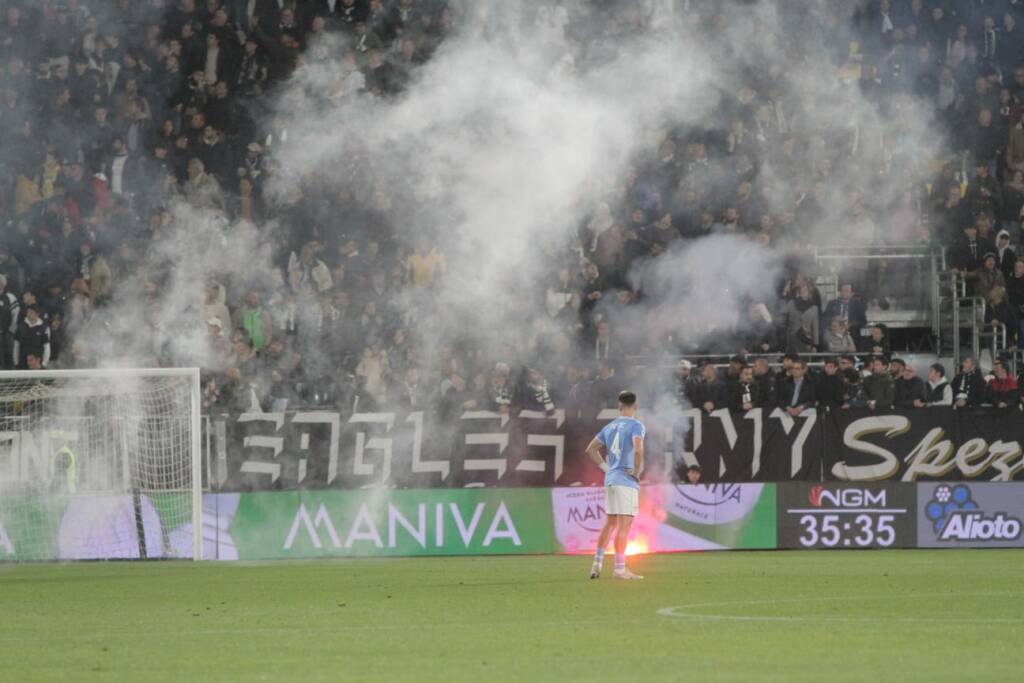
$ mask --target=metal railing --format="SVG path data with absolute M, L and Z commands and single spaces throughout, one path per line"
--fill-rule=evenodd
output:
M 890 327 L 931 327 L 934 335 L 938 336 L 942 291 L 938 285 L 941 274 L 947 270 L 946 253 L 944 247 L 894 244 L 856 247 L 837 245 L 819 245 L 810 247 L 815 263 L 835 275 L 845 269 L 866 269 L 872 280 L 872 286 L 877 288 L 874 298 L 898 299 L 908 304 L 887 315 L 879 314 L 877 322 L 884 322 Z

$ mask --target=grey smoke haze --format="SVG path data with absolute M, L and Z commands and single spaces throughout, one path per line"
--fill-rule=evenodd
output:
M 720 108 L 722 92 L 737 92 L 758 68 L 777 79 L 773 89 L 793 129 L 814 133 L 812 148 L 799 150 L 829 179 L 830 195 L 823 198 L 822 216 L 809 237 L 822 244 L 856 240 L 845 233 L 853 195 L 867 193 L 883 203 L 899 191 L 891 177 L 878 177 L 878 159 L 914 169 L 936 147 L 922 123 L 930 120 L 927 110 L 908 98 L 895 104 L 895 115 L 886 118 L 862 96 L 857 83 L 839 83 L 827 57 L 835 50 L 834 37 L 812 31 L 798 44 L 783 37 L 800 31 L 793 23 L 820 20 L 826 9 L 844 6 L 826 1 L 799 4 L 767 2 L 739 4 L 714 37 L 702 34 L 694 24 L 664 12 L 664 3 L 638 3 L 621 16 L 641 19 L 613 45 L 572 45 L 552 23 L 535 28 L 532 3 L 505 2 L 496 18 L 493 3 L 476 4 L 469 25 L 447 41 L 397 100 L 358 100 L 325 110 L 318 98 L 339 75 L 336 67 L 310 64 L 298 71 L 284 97 L 289 143 L 279 153 L 285 185 L 310 175 L 327 180 L 346 174 L 354 146 L 374 152 L 362 169 L 372 188 L 413 188 L 414 201 L 397 207 L 392 217 L 401 237 L 412 243 L 423 233 L 437 238 L 446 250 L 451 271 L 437 296 L 449 312 L 470 309 L 482 328 L 507 320 L 508 309 L 491 305 L 504 300 L 512 287 L 531 287 L 550 270 L 540 254 L 573 241 L 578 227 L 616 190 L 638 153 L 653 151 L 670 131 L 715 128 L 727 134 L 733 119 Z M 661 301 L 656 317 L 698 343 L 732 324 L 743 300 L 763 300 L 777 275 L 778 260 L 737 238 L 700 242 L 659 259 Z M 797 190 L 810 195 L 814 188 L 803 180 L 783 177 L 769 164 L 760 169 L 771 211 L 791 207 Z M 709 179 L 715 191 L 732 192 L 743 174 L 727 166 Z M 728 281 L 728 287 L 695 286 L 719 280 Z M 918 156 L 899 157 L 908 148 Z
M 488 351 L 536 342 L 530 338 L 549 328 L 539 296 L 552 272 L 552 253 L 565 251 L 603 201 L 616 212 L 628 207 L 618 200 L 629 169 L 671 134 L 684 141 L 690 131 L 727 138 L 737 114 L 723 99 L 756 79 L 767 80 L 788 129 L 811 141 L 796 151 L 829 184 L 812 231 L 780 239 L 771 253 L 744 236 L 724 236 L 693 242 L 634 268 L 628 280 L 651 285 L 659 294 L 631 310 L 628 340 L 637 344 L 653 329 L 698 347 L 734 326 L 748 300 L 765 301 L 781 271 L 779 253 L 811 243 L 857 242 L 847 231 L 852 201 L 860 194 L 883 206 L 901 190 L 893 180 L 917 171 L 940 143 L 929 128 L 930 109 L 909 97 L 898 99 L 884 115 L 855 83 L 839 81 L 831 57 L 845 51 L 840 33 L 821 30 L 843 24 L 851 3 L 805 2 L 738 3 L 709 33 L 687 13 L 669 13 L 664 2 L 620 3 L 618 37 L 569 40 L 555 3 L 466 3 L 457 31 L 416 74 L 404 94 L 392 99 L 343 98 L 325 106 L 324 97 L 344 74 L 339 60 L 302 65 L 276 100 L 272 122 L 288 139 L 271 148 L 280 170 L 268 194 L 281 199 L 297 186 L 349 184 L 364 203 L 379 189 L 391 196 L 386 216 L 401 242 L 414 245 L 422 235 L 438 242 L 446 253 L 449 272 L 431 296 L 437 303 L 430 317 L 409 313 L 427 352 L 461 331 L 487 339 Z M 94 357 L 124 363 L 133 355 L 129 334 L 153 318 L 171 336 L 176 360 L 206 364 L 205 339 L 193 313 L 202 277 L 236 273 L 240 280 L 269 279 L 271 263 L 263 248 L 268 232 L 248 227 L 227 229 L 229 240 L 217 240 L 219 218 L 177 203 L 172 210 L 188 226 L 146 259 L 154 268 L 171 263 L 171 304 L 154 314 L 141 299 L 139 283 L 122 283 L 110 340 L 94 345 Z M 814 198 L 814 178 L 793 178 L 770 160 L 755 171 L 771 210 L 783 219 L 800 197 Z M 709 170 L 702 181 L 712 197 L 732 195 L 740 181 L 752 175 L 739 152 Z M 600 29 L 606 19 L 595 15 L 587 30 Z M 573 14 L 586 11 L 587 3 L 569 2 Z

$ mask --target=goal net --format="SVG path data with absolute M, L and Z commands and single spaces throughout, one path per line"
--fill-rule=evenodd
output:
M 112 369 L 63 371 L 0 372 L 0 561 L 98 559 L 201 558 L 201 525 L 200 402 L 198 369 Z

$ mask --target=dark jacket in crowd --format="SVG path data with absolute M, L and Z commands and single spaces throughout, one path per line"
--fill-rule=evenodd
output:
M 984 378 L 979 369 L 975 368 L 972 372 L 966 373 L 962 372 L 956 375 L 952 383 L 954 403 L 960 400 L 965 400 L 968 407 L 978 406 L 983 402 L 986 396 L 986 386 Z
M 875 402 L 875 409 L 889 408 L 893 406 L 895 395 L 894 383 L 891 375 L 886 371 L 880 374 L 873 373 L 864 379 L 864 388 L 869 400 Z
M 714 411 L 728 406 L 728 398 L 725 384 L 720 378 L 709 382 L 701 378 L 693 387 L 693 406 L 702 409 L 705 403 L 712 402 Z
M 781 408 L 797 407 L 806 408 L 813 407 L 817 398 L 814 384 L 812 380 L 809 376 L 805 375 L 797 391 L 795 385 L 796 383 L 793 377 L 788 376 L 780 383 L 777 398 L 777 405 Z M 794 402 L 794 395 L 796 399 Z
M 759 395 L 762 407 L 773 407 L 776 405 L 777 385 L 775 373 L 769 369 L 768 372 L 762 375 L 754 375 L 754 381 L 759 385 Z
M 827 331 L 831 320 L 837 317 L 848 321 L 848 328 L 852 336 L 857 337 L 857 331 L 867 325 L 867 319 L 865 306 L 859 298 L 855 296 L 848 301 L 843 301 L 840 297 L 829 302 L 824 311 L 822 317 L 821 329 Z
M 730 411 L 736 412 L 740 412 L 744 411 L 744 404 L 750 404 L 754 408 L 761 407 L 760 396 L 760 387 L 756 381 L 751 381 L 748 385 L 737 381 L 731 384 L 729 388 L 728 405 Z
M 816 386 L 817 398 L 821 406 L 834 408 L 840 406 L 844 403 L 845 386 L 841 374 L 838 372 L 831 375 L 824 373 L 818 376 Z
M 866 408 L 868 405 L 868 397 L 863 384 L 856 370 L 850 369 L 847 373 L 853 373 L 849 381 L 844 383 L 844 388 L 843 401 L 844 405 L 850 408 Z
M 901 377 L 894 379 L 894 406 L 898 408 L 911 408 L 916 407 L 914 403 L 917 400 L 924 401 L 926 397 L 926 389 L 924 381 L 921 378 L 915 377 L 908 379 Z

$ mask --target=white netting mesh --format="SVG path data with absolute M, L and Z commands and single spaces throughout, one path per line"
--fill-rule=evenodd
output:
M 43 377 L 24 378 L 15 373 L 0 373 L 0 560 L 92 559 L 184 557 L 194 556 L 192 525 L 194 505 L 193 466 L 194 373 L 150 375 L 139 371 L 114 371 L 67 374 L 56 372 Z

